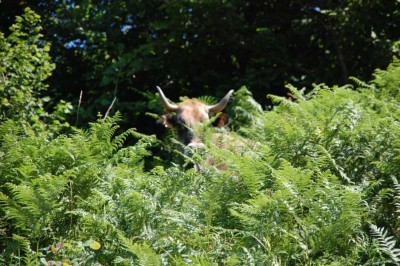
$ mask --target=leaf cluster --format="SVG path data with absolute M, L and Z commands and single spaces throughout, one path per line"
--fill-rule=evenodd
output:
M 10 27 L 11 33 L 6 37 L 0 31 L 0 122 L 9 119 L 13 119 L 22 121 L 27 124 L 32 125 L 32 129 L 48 126 L 56 131 L 63 127 L 68 127 L 69 125 L 65 120 L 72 107 L 70 103 L 63 101 L 56 103 L 52 103 L 49 97 L 42 96 L 42 93 L 47 90 L 48 84 L 44 81 L 50 77 L 56 65 L 52 62 L 49 54 L 50 48 L 50 43 L 43 41 L 42 28 L 40 24 L 40 16 L 27 7 L 24 14 L 16 17 L 16 23 Z M 54 111 L 51 113 L 45 110 L 45 106 L 50 104 L 54 106 Z

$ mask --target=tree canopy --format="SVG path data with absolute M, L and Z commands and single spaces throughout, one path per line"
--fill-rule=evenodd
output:
M 393 55 L 399 54 L 400 3 L 396 1 L 362 1 L 358 0 L 334 1 L 208 1 L 144 1 L 70 0 L 56 1 L 37 0 L 33 1 L 2 1 L 0 30 L 7 34 L 16 14 L 22 14 L 24 7 L 29 7 L 41 15 L 44 39 L 51 44 L 50 54 L 57 66 L 49 82 L 51 96 L 69 100 L 76 106 L 82 90 L 81 122 L 90 121 L 100 112 L 104 113 L 116 96 L 115 108 L 122 111 L 130 125 L 147 118 L 142 115 L 146 110 L 146 103 L 154 93 L 156 84 L 162 87 L 168 92 L 169 97 L 206 95 L 221 96 L 229 90 L 246 86 L 264 106 L 268 104 L 267 94 L 285 95 L 288 91 L 285 87 L 287 83 L 310 89 L 313 83 L 320 83 L 344 85 L 351 76 L 363 79 L 370 79 L 373 69 L 387 67 Z

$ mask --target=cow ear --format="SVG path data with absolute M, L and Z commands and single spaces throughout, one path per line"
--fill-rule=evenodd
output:
M 173 116 L 170 114 L 165 114 L 161 116 L 161 122 L 164 126 L 168 128 L 172 128 L 174 127 L 176 123 L 175 122 L 174 116 Z
M 217 128 L 221 128 L 228 124 L 229 120 L 229 116 L 225 113 L 221 113 L 216 120 L 214 124 L 214 126 L 219 127 Z

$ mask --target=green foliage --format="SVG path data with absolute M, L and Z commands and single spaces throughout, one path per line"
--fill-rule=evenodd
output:
M 102 244 L 107 245 L 107 241 L 102 238 L 112 224 L 107 218 L 107 212 L 119 207 L 108 195 L 115 187 L 113 174 L 119 172 L 121 176 L 139 177 L 143 166 L 142 160 L 148 153 L 145 149 L 155 141 L 150 137 L 141 137 L 131 129 L 114 137 L 117 128 L 116 121 L 121 121 L 119 116 L 91 123 L 89 131 L 76 130 L 71 136 L 61 135 L 53 139 L 49 136 L 39 135 L 14 135 L 18 130 L 18 123 L 8 121 L 1 125 L 1 131 L 6 133 L 2 136 L 1 150 L 4 155 L 0 169 L 1 180 L 0 203 L 2 207 L 1 215 L 3 219 L 3 227 L 8 234 L 15 234 L 25 238 L 29 235 L 32 245 L 26 243 L 35 253 L 40 251 L 36 247 L 50 246 L 55 239 L 67 239 L 74 240 L 74 236 L 79 236 L 78 241 L 95 237 L 100 240 Z M 1 242 L 4 249 L 3 255 L 11 262 L 15 260 L 15 254 L 22 246 L 4 238 Z M 140 139 L 135 146 L 121 148 L 122 144 L 128 136 L 134 136 Z M 74 257 L 79 253 L 73 252 Z M 114 229 L 114 233 L 119 230 Z M 123 166 L 119 167 L 122 162 Z
M 272 188 L 268 188 L 262 191 L 245 204 L 235 205 L 232 210 L 233 214 L 239 218 L 248 234 L 258 241 L 254 245 L 254 250 L 261 250 L 265 252 L 260 258 L 265 262 L 272 261 L 279 261 L 283 264 L 306 264 L 312 261 L 335 261 L 346 254 L 351 255 L 352 240 L 361 231 L 363 211 L 361 205 L 361 195 L 355 191 L 343 187 L 334 176 L 328 173 L 315 173 L 305 170 L 296 169 L 284 161 L 281 167 L 273 172 L 272 176 L 275 181 Z
M 22 16 L 16 17 L 16 23 L 10 27 L 11 34 L 6 37 L 0 32 L 0 120 L 13 119 L 22 123 L 33 125 L 33 129 L 47 126 L 57 132 L 63 126 L 68 126 L 68 122 L 63 125 L 60 124 L 65 121 L 66 116 L 70 111 L 72 107 L 69 103 L 62 101 L 56 104 L 54 113 L 50 113 L 46 112 L 44 106 L 50 101 L 50 97 L 42 97 L 41 93 L 49 87 L 44 81 L 50 77 L 55 66 L 52 62 L 49 54 L 50 48 L 50 44 L 42 40 L 42 29 L 39 15 L 27 8 Z M 41 124 L 46 121 L 47 125 Z
M 375 71 L 375 79 L 373 80 L 373 84 L 374 84 L 382 90 L 383 91 L 387 93 L 389 93 L 382 96 L 389 98 L 394 96 L 394 100 L 398 101 L 399 100 L 398 95 L 398 86 L 400 81 L 399 78 L 400 73 L 399 75 L 400 60 L 396 58 L 394 58 L 392 63 L 389 66 L 387 70 L 379 70 L 379 69 Z
M 396 244 L 396 240 L 393 240 L 394 236 L 387 236 L 387 231 L 383 228 L 379 228 L 375 225 L 370 225 L 370 228 L 373 236 L 378 240 L 379 244 L 378 249 L 384 253 L 384 254 L 388 255 L 390 259 L 389 263 L 398 264 L 400 261 L 400 250 L 399 248 L 395 248 Z
M 134 254 L 138 257 L 138 265 L 143 265 L 143 266 L 147 265 L 152 266 L 156 266 L 161 265 L 161 261 L 160 256 L 155 253 L 151 248 L 150 246 L 145 243 L 143 244 L 134 243 L 134 244 L 128 243 L 130 244 L 125 244 L 128 250 Z
M 4 84 L 0 138 L 0 264 L 11 265 L 192 265 L 369 265 L 397 264 L 400 259 L 398 241 L 400 188 L 396 178 L 400 175 L 400 120 L 398 90 L 400 64 L 396 58 L 386 70 L 377 70 L 373 81 L 368 83 L 353 78 L 358 87 L 317 85 L 309 92 L 287 85 L 291 97 L 269 96 L 276 105 L 271 111 L 263 111 L 248 89 L 242 86 L 235 94 L 229 111 L 232 121 L 229 127 L 235 131 L 205 127 L 201 131 L 206 147 L 198 150 L 187 149 L 185 154 L 175 152 L 168 161 L 154 156 L 151 151 L 160 143 L 155 137 L 138 133 L 135 129 L 122 130 L 120 126 L 123 116 L 118 112 L 112 116 L 108 115 L 88 124 L 86 129 L 72 128 L 65 133 L 56 121 L 63 121 L 67 104 L 63 101 L 46 119 L 43 92 L 47 89 L 45 81 L 52 71 L 47 45 L 40 37 L 39 18 L 29 9 L 19 18 L 8 37 L 1 36 Z M 129 72 L 129 67 L 144 64 L 154 67 L 158 61 L 140 62 L 113 58 L 113 68 L 107 69 L 103 84 L 119 83 L 119 77 L 112 74 Z M 72 16 L 85 18 L 84 22 L 91 21 L 91 9 L 99 6 L 88 1 L 70 11 Z M 151 24 L 156 31 L 142 35 L 142 41 L 153 38 L 176 21 Z M 192 43 L 184 44 L 177 35 L 169 39 L 171 47 L 180 47 L 189 52 Z M 131 57 L 161 52 L 154 43 L 136 52 Z M 88 30 L 84 35 L 93 43 L 104 35 Z M 151 106 L 155 107 L 157 99 L 147 93 Z M 323 9 L 323 15 L 334 17 L 333 10 Z M 21 72 L 13 65 L 19 63 L 28 68 Z M 172 152 L 170 145 L 162 145 L 163 152 Z M 269 29 L 259 28 L 256 34 L 267 34 Z M 202 96 L 203 101 L 211 103 L 216 99 Z M 99 20 L 109 15 L 95 12 Z M 165 12 L 172 12 L 171 6 L 164 4 Z M 239 59 L 233 55 L 230 60 L 239 64 Z M 224 6 L 220 10 L 231 10 L 233 6 Z M 100 49 L 98 54 L 85 56 L 105 56 Z M 191 16 L 183 11 L 180 16 Z M 179 79 L 178 84 L 188 84 Z M 12 86 L 22 90 L 13 91 Z
M 235 92 L 232 103 L 229 105 L 232 106 L 229 111 L 230 118 L 232 122 L 228 125 L 234 130 L 240 130 L 244 131 L 245 128 L 253 127 L 254 128 L 260 125 L 261 121 L 262 107 L 253 97 L 251 92 L 243 85 L 239 90 Z

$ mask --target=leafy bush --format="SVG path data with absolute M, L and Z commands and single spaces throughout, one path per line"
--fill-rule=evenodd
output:
M 64 126 L 69 126 L 65 121 L 67 115 L 72 108 L 71 104 L 64 101 L 52 104 L 56 106 L 51 114 L 45 110 L 45 105 L 50 102 L 50 98 L 42 96 L 41 93 L 46 90 L 48 86 L 45 81 L 51 74 L 55 67 L 51 60 L 49 53 L 50 49 L 50 44 L 45 42 L 42 38 L 40 22 L 40 17 L 33 11 L 27 8 L 22 16 L 18 16 L 14 25 L 10 28 L 11 34 L 6 37 L 0 31 L 0 122 L 9 119 L 13 119 L 27 125 L 27 129 L 35 129 L 43 127 L 49 127 L 54 131 L 58 131 Z M 28 126 L 32 124 L 32 128 Z

